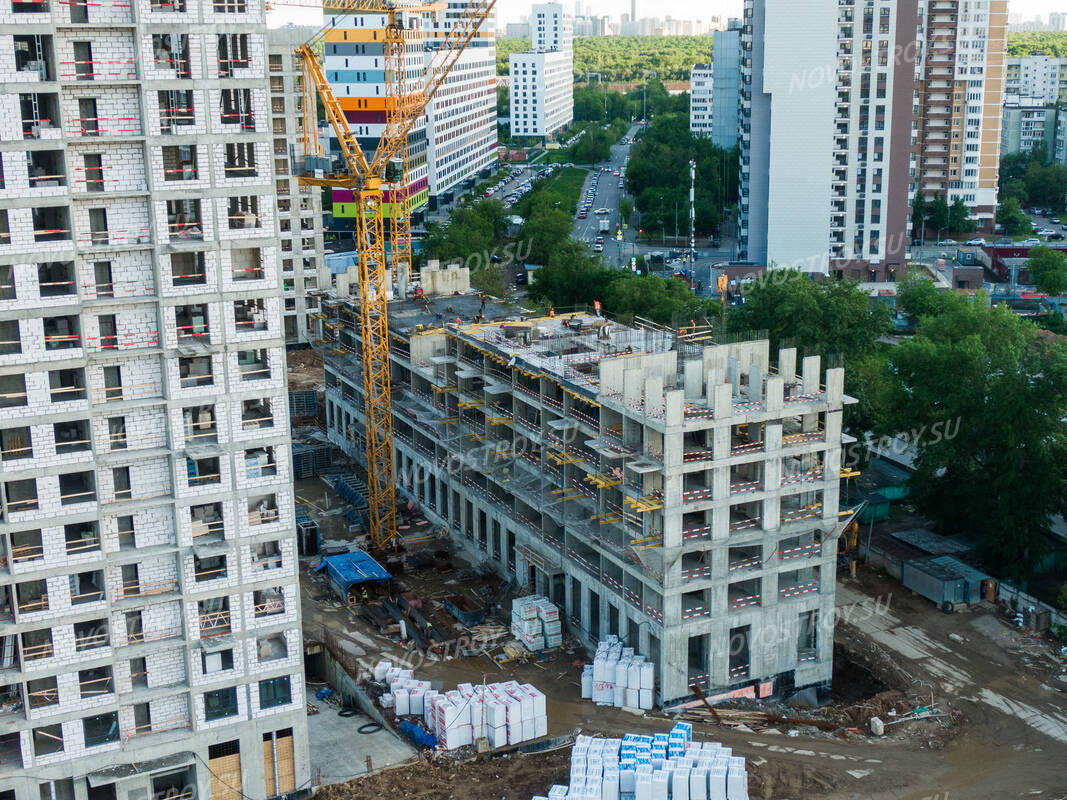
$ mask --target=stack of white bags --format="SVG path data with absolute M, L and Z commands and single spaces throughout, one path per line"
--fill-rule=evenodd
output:
M 532 652 L 562 646 L 562 631 L 558 608 L 545 597 L 537 595 L 513 599 L 510 632 L 515 638 L 520 641 Z
M 648 710 L 653 708 L 654 665 L 635 652 L 633 648 L 623 646 L 616 636 L 612 635 L 599 643 L 592 663 L 584 668 L 581 683 L 582 696 L 600 705 Z
M 486 737 L 493 748 L 516 744 L 547 735 L 547 717 L 546 696 L 530 684 L 520 684 L 514 681 L 484 685 L 461 684 L 454 690 L 442 693 L 429 688 L 429 683 L 415 680 L 410 670 L 403 670 L 383 660 L 374 669 L 375 680 L 386 682 L 391 688 L 379 701 L 383 708 L 392 709 L 396 717 L 421 716 L 428 730 L 436 736 L 440 745 L 449 751 L 471 745 L 479 738 Z
M 578 736 L 572 751 L 569 786 L 553 785 L 546 796 L 538 796 L 532 800 L 621 800 L 626 797 L 640 800 L 748 800 L 747 775 L 744 758 L 732 755 L 731 749 L 714 742 L 693 742 L 691 726 L 681 722 L 668 734 L 645 735 L 627 734 L 621 740 Z

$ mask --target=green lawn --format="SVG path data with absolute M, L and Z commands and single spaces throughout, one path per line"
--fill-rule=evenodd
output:
M 576 211 L 578 201 L 588 170 L 576 167 L 571 167 L 556 171 L 550 179 L 536 181 L 533 190 L 514 207 L 513 212 L 524 217 L 528 216 L 528 210 L 534 198 L 542 194 L 548 194 L 566 212 L 572 214 Z

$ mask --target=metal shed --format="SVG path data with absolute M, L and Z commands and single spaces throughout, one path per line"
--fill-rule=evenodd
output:
M 959 572 L 945 565 L 938 563 L 931 559 L 925 558 L 903 562 L 901 579 L 903 586 L 932 601 L 945 611 L 952 611 L 955 605 L 968 602 L 967 581 Z
M 315 571 L 325 571 L 325 576 L 328 583 L 342 601 L 347 602 L 350 590 L 365 583 L 389 581 L 393 576 L 363 550 L 324 557 L 319 565 L 315 567 Z

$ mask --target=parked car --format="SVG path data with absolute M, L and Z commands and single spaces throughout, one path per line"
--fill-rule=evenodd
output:
M 1050 241 L 1061 241 L 1065 239 L 1065 235 L 1060 232 L 1056 232 L 1048 235 L 1046 238 Z
M 951 239 L 944 239 L 937 243 L 940 245 L 954 245 L 959 244 L 955 240 Z
M 965 243 L 969 246 L 981 246 L 985 244 L 985 239 L 977 237 L 969 240 Z
M 1058 217 L 1054 217 L 1050 219 L 1050 222 L 1054 224 L 1060 224 L 1061 220 Z
M 1031 246 L 1038 245 L 1041 243 L 1040 239 L 1034 238 L 1030 238 L 1023 241 L 1022 244 L 1026 246 Z
M 596 253 L 601 253 L 605 250 L 603 244 L 594 244 L 592 250 Z

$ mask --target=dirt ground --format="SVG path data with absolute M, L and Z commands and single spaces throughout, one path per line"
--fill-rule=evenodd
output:
M 1000 612 L 986 605 L 948 615 L 903 589 L 897 581 L 861 567 L 858 579 L 839 579 L 834 704 L 825 714 L 854 715 L 861 726 L 872 713 L 905 712 L 919 705 L 932 706 L 947 717 L 892 725 L 881 739 L 854 732 L 823 732 L 809 726 L 749 730 L 702 723 L 695 724 L 694 737 L 720 741 L 748 759 L 752 799 L 797 800 L 804 798 L 895 800 L 1044 798 L 1067 799 L 1067 674 L 1046 645 L 1013 628 Z M 320 577 L 305 573 L 302 590 L 305 629 L 309 634 L 328 626 L 349 653 L 373 663 L 381 658 L 410 661 L 418 677 L 450 687 L 462 682 L 518 680 L 531 683 L 548 692 L 549 736 L 575 732 L 616 736 L 629 732 L 669 731 L 674 721 L 661 713 L 639 714 L 596 706 L 580 698 L 579 675 L 587 654 L 580 649 L 555 652 L 548 660 L 499 665 L 487 656 L 426 661 L 373 631 L 352 613 L 329 598 Z M 458 764 L 451 753 L 438 755 L 435 762 L 394 769 L 321 789 L 315 797 L 325 800 L 362 800 L 366 798 L 497 798 L 524 800 L 543 793 L 555 782 L 565 782 L 569 751 Z M 404 583 L 429 599 L 468 586 L 459 573 L 405 576 Z
M 296 350 L 290 350 L 286 352 L 288 382 L 289 390 L 307 390 L 314 389 L 323 384 L 323 357 L 319 351 L 311 348 Z

